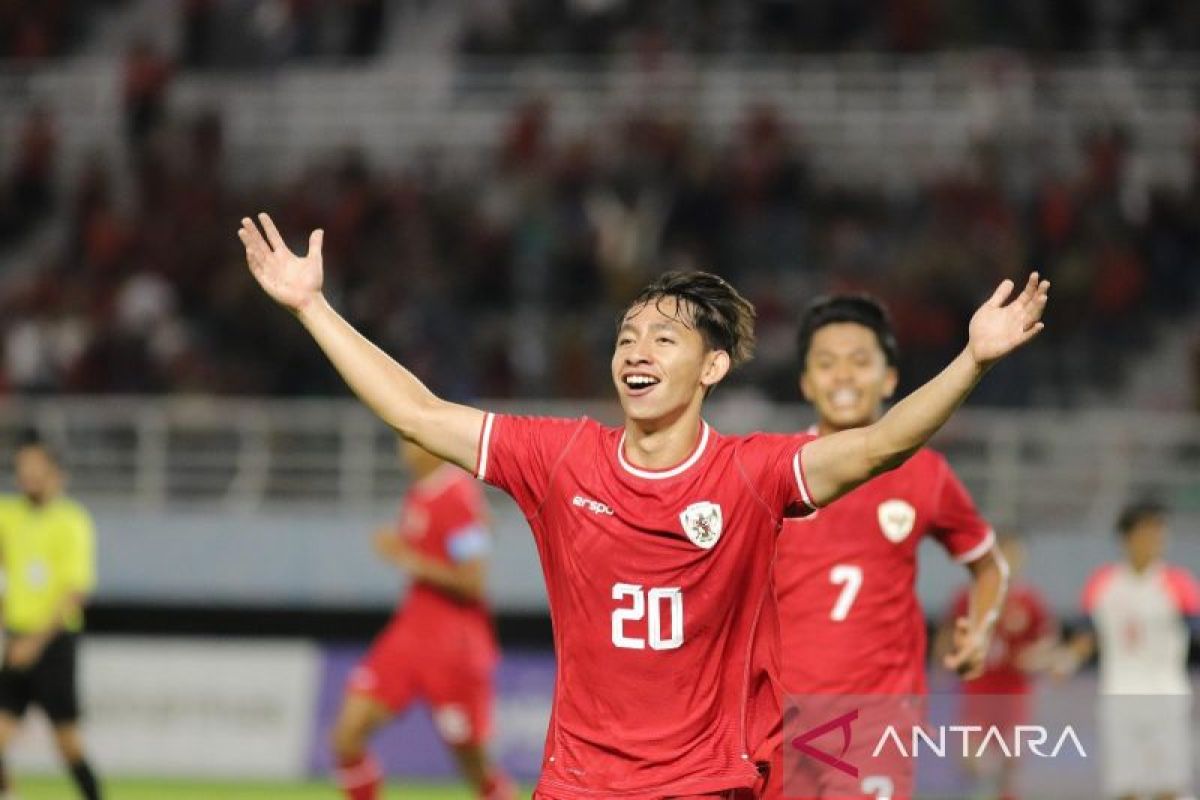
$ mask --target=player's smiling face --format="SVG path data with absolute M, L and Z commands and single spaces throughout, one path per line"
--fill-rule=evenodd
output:
M 874 331 L 863 325 L 853 322 L 838 322 L 822 326 L 812 336 L 800 385 L 804 397 L 813 404 L 823 427 L 840 430 L 871 424 L 881 414 L 884 401 L 892 395 L 897 385 L 897 371 L 888 365 L 885 354 Z
M 673 296 L 629 308 L 619 328 L 611 365 L 612 375 L 626 418 L 642 422 L 671 419 L 693 404 L 698 409 L 706 389 L 719 381 L 729 370 L 729 356 L 723 351 L 710 350 L 703 336 L 691 322 L 691 312 L 686 306 L 681 309 Z

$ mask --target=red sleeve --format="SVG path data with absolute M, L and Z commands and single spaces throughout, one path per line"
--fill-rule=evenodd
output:
M 476 477 L 498 487 L 513 497 L 527 516 L 536 515 L 544 499 L 552 472 L 586 423 L 585 419 L 522 417 L 487 413 L 481 433 L 475 472 Z
M 1083 609 L 1088 615 L 1092 614 L 1115 572 L 1115 568 L 1111 564 L 1100 568 L 1093 573 L 1085 584 L 1082 594 L 1081 603 Z
M 1186 568 L 1175 566 L 1169 566 L 1166 571 L 1165 576 L 1168 583 L 1169 592 L 1181 614 L 1185 616 L 1193 616 L 1200 615 L 1200 586 L 1193 575 Z
M 982 518 L 967 490 L 941 456 L 935 456 L 940 477 L 939 484 L 930 520 L 932 533 L 952 557 L 961 563 L 969 563 L 978 559 L 987 553 L 995 543 L 995 535 L 990 525 Z
M 781 516 L 804 516 L 816 510 L 816 504 L 812 501 L 804 471 L 801 455 L 804 445 L 815 438 L 811 433 L 791 435 L 769 434 L 753 434 L 742 439 L 738 452 L 739 467 L 751 489 L 772 513 Z

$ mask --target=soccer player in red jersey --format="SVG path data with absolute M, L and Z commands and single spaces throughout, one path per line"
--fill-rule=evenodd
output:
M 994 534 L 943 457 L 930 449 L 920 448 L 902 465 L 859 486 L 836 502 L 807 517 L 788 519 L 779 538 L 774 573 L 782 636 L 781 677 L 785 694 L 798 697 L 820 695 L 919 695 L 925 692 L 926 627 L 915 589 L 918 545 L 928 535 L 971 572 L 973 583 L 971 609 L 958 622 L 946 666 L 972 676 L 982 669 L 992 627 L 1004 595 L 1005 564 L 994 552 Z M 884 405 L 896 388 L 898 347 L 885 309 L 875 300 L 858 294 L 819 299 L 807 311 L 799 327 L 800 390 L 817 411 L 816 443 L 851 430 L 868 429 L 884 417 Z M 869 796 L 864 787 L 889 778 L 897 787 L 907 779 L 902 776 L 849 776 L 804 763 L 817 772 L 802 783 L 806 796 L 847 798 Z
M 588 419 L 543 419 L 498 415 L 443 401 L 340 318 L 322 295 L 321 231 L 313 232 L 303 258 L 290 252 L 268 215 L 262 214 L 263 233 L 246 217 L 239 232 L 251 271 L 268 294 L 296 315 L 359 397 L 400 434 L 510 493 L 525 513 L 535 538 L 547 584 L 559 669 L 537 797 L 549 800 L 619 797 L 629 800 L 758 793 L 764 780 L 760 768 L 778 751 L 780 724 L 775 668 L 778 660 L 778 627 L 770 575 L 776 534 L 786 513 L 825 504 L 875 475 L 899 465 L 945 422 L 992 364 L 1039 333 L 1049 284 L 1033 275 L 1015 299 L 1006 280 L 972 318 L 967 347 L 944 371 L 870 427 L 815 439 L 805 435 L 723 436 L 701 418 L 703 398 L 753 349 L 753 307 L 726 282 L 708 273 L 667 273 L 638 294 L 619 323 L 610 372 L 626 419 L 622 428 L 608 428 Z
M 925 690 L 926 628 L 915 589 L 918 544 L 929 535 L 972 573 L 972 607 L 955 634 L 955 644 L 946 665 L 970 675 L 982 670 L 990 633 L 1004 595 L 1005 565 L 994 549 L 994 534 L 941 454 L 923 447 L 898 468 L 867 482 L 817 514 L 787 520 L 779 540 L 775 571 L 783 644 L 781 667 L 784 689 L 791 694 L 922 694 Z M 801 393 L 814 406 L 819 420 L 812 432 L 822 437 L 871 425 L 883 417 L 884 405 L 896 388 L 898 349 L 886 310 L 874 299 L 860 295 L 843 295 L 820 299 L 807 310 L 798 333 Z
M 1033 689 L 1033 674 L 1047 667 L 1058 638 L 1057 626 L 1041 593 L 1029 583 L 1018 580 L 1025 562 L 1025 546 L 1020 536 L 1010 532 L 999 536 L 998 546 L 1010 569 L 1010 583 L 1002 611 L 998 620 L 983 670 L 977 677 L 963 682 L 960 724 L 998 727 L 1006 741 L 1012 741 L 1014 727 L 1030 723 Z M 1000 800 L 1015 798 L 1017 759 L 1000 758 L 995 764 L 977 764 L 970 761 L 966 764 L 978 777 L 985 778 L 988 771 L 993 772 Z M 952 649 L 953 632 L 958 621 L 969 614 L 970 592 L 964 588 L 954 597 L 939 632 L 935 653 L 946 653 Z
M 398 529 L 385 528 L 376 533 L 375 546 L 380 556 L 411 576 L 412 588 L 385 630 L 378 636 L 364 660 L 353 670 L 332 738 L 338 780 L 348 800 L 373 800 L 378 797 L 382 774 L 366 748 L 372 734 L 417 699 L 423 699 L 431 706 L 434 725 L 455 756 L 461 771 L 481 799 L 506 800 L 516 797 L 512 783 L 489 763 L 485 748 L 491 725 L 492 675 L 498 654 L 489 613 L 484 598 L 484 579 L 490 542 L 487 511 L 482 491 L 468 474 L 411 443 L 401 441 L 401 456 L 414 480 L 403 500 Z

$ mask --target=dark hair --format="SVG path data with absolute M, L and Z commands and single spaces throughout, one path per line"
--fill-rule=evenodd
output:
M 812 338 L 818 330 L 830 324 L 843 323 L 853 323 L 861 325 L 873 331 L 890 367 L 897 367 L 899 350 L 889 314 L 883 305 L 876 299 L 866 294 L 842 294 L 819 297 L 810 304 L 802 316 L 797 337 L 799 363 L 801 371 L 805 369 Z
M 732 285 L 717 275 L 699 271 L 670 271 L 663 274 L 641 290 L 626 308 L 622 321 L 630 310 L 651 303 L 661 311 L 661 301 L 669 296 L 677 300 L 676 319 L 700 332 L 709 349 L 727 351 L 734 367 L 749 360 L 753 357 L 755 310 L 753 304 L 736 291 Z
M 1147 521 L 1164 518 L 1168 512 L 1165 505 L 1155 500 L 1140 500 L 1126 506 L 1120 513 L 1117 520 L 1117 531 L 1123 537 L 1128 537 L 1138 526 Z

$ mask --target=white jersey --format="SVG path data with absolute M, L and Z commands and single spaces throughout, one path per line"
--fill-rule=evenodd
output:
M 1194 577 L 1182 567 L 1159 563 L 1138 574 L 1127 564 L 1111 564 L 1100 568 L 1089 579 L 1084 591 L 1083 607 L 1093 620 L 1100 652 L 1100 690 L 1102 694 L 1151 694 L 1188 695 L 1191 691 L 1187 673 L 1189 632 L 1186 616 L 1200 614 L 1200 590 Z

